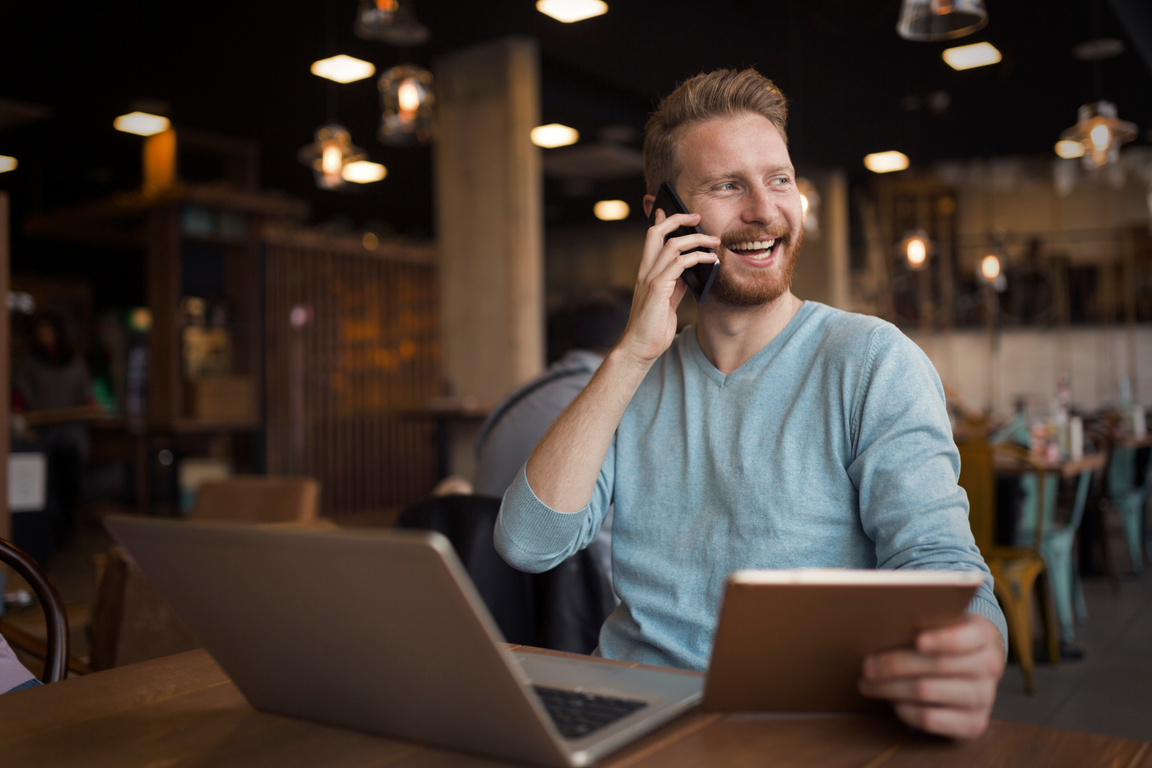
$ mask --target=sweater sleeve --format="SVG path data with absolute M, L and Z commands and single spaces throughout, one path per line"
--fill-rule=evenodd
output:
M 554 510 L 539 499 L 528 482 L 525 467 L 521 467 L 516 479 L 504 495 L 494 532 L 494 543 L 497 550 L 510 565 L 524 571 L 538 573 L 551 569 L 592 542 L 596 537 L 612 501 L 616 442 L 614 437 L 601 469 L 589 504 L 577 512 L 567 513 Z
M 948 419 L 942 386 L 933 365 L 924 353 L 895 327 L 886 324 L 872 330 L 864 374 L 858 384 L 851 419 L 855 455 L 848 471 L 858 490 L 862 526 L 875 544 L 878 568 L 976 569 L 984 571 L 987 577 L 968 609 L 996 624 L 1007 645 L 1007 630 L 1004 616 L 993 594 L 991 576 L 970 531 L 967 494 L 958 484 L 960 461 Z

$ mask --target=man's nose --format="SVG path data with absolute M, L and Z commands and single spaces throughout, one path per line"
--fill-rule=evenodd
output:
M 779 214 L 777 202 L 772 197 L 767 189 L 762 186 L 757 185 L 751 187 L 745 197 L 744 204 L 741 214 L 741 219 L 745 224 L 752 225 L 768 226 L 776 220 Z

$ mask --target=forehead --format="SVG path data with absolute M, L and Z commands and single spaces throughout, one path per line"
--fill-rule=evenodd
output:
M 787 147 L 778 130 L 766 117 L 751 113 L 741 113 L 737 115 L 705 121 L 689 128 L 679 146 L 680 178 L 687 183 L 726 174 L 757 174 L 772 169 L 791 168 L 791 162 Z

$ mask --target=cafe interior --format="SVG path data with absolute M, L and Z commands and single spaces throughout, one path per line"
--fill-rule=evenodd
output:
M 1152 521 L 1152 6 L 1144 0 L 724 0 L 664 3 L 407 0 L 213 0 L 173 5 L 132 1 L 74 6 L 13 0 L 0 4 L 0 281 L 9 303 L 0 330 L 8 401 L 0 537 L 25 554 L 5 557 L 0 630 L 30 671 L 62 689 L 199 651 L 201 644 L 101 526 L 107 515 L 348 528 L 438 527 L 451 538 L 447 516 L 468 514 L 481 425 L 501 400 L 564 355 L 566 307 L 598 292 L 632 289 L 646 230 L 642 145 L 646 118 L 676 85 L 702 70 L 754 67 L 778 84 L 789 101 L 788 144 L 804 206 L 804 242 L 791 289 L 799 298 L 885 319 L 907 334 L 934 363 L 947 397 L 975 539 L 994 575 L 1012 646 L 993 715 L 996 724 L 1027 724 L 1035 746 L 1065 744 L 1056 732 L 1090 734 L 1040 765 L 1127 755 L 1114 765 L 1152 765 Z M 27 362 L 43 358 L 46 333 L 81 382 L 29 383 Z M 32 765 L 44 743 L 0 730 L 0 743 L 26 750 Z M 501 625 L 510 643 L 572 651 L 537 635 L 516 639 Z M 678 308 L 681 328 L 696 320 L 690 296 Z M 630 757 L 667 765 L 651 750 Z

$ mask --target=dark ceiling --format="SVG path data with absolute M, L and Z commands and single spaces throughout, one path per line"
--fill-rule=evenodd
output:
M 754 66 L 777 81 L 792 103 L 790 141 L 797 168 L 842 167 L 861 179 L 863 154 L 897 147 L 919 168 L 935 160 L 1051 152 L 1059 133 L 1074 123 L 1078 106 L 1103 94 L 1141 128 L 1137 143 L 1148 144 L 1152 120 L 1152 3 L 1147 0 L 986 0 L 991 23 L 961 43 L 989 40 L 1004 53 L 999 65 L 955 73 L 939 57 L 946 44 L 906 42 L 895 33 L 900 0 L 733 0 L 646 2 L 611 0 L 607 15 L 564 25 L 535 11 L 533 0 L 415 0 L 416 16 L 432 31 L 429 41 L 408 51 L 354 37 L 355 0 L 242 0 L 63 2 L 0 0 L 0 153 L 19 157 L 18 171 L 0 175 L 0 190 L 11 191 L 15 228 L 25 215 L 136 187 L 140 182 L 140 138 L 113 131 L 111 121 L 141 98 L 167 101 L 175 125 L 256 141 L 261 147 L 263 185 L 309 201 L 312 222 L 387 227 L 403 235 L 429 236 L 435 231 L 430 148 L 387 148 L 374 138 L 379 114 L 374 78 L 346 85 L 333 85 L 308 73 L 311 61 L 342 52 L 374 62 L 379 72 L 405 59 L 433 69 L 440 56 L 509 34 L 534 38 L 541 48 L 542 120 L 569 123 L 593 143 L 605 128 L 622 128 L 636 148 L 647 113 L 678 81 L 705 68 Z M 333 111 L 371 158 L 389 167 L 387 180 L 348 191 L 319 192 L 295 155 Z M 642 182 L 635 174 L 592 185 L 549 177 L 545 190 L 549 224 L 591 220 L 591 202 L 604 195 L 638 201 Z M 1116 37 L 1124 43 L 1124 52 L 1095 66 L 1075 59 L 1072 47 L 1094 37 Z M 23 120 L 12 102 L 42 110 L 42 118 Z

